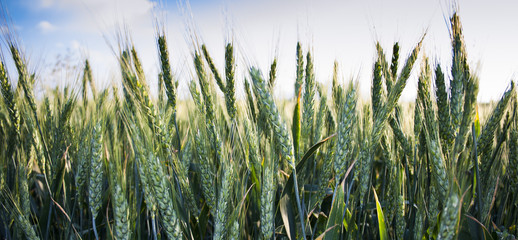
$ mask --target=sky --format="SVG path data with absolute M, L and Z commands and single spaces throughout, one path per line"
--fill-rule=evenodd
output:
M 470 67 L 480 77 L 478 100 L 484 102 L 499 99 L 518 71 L 518 0 L 459 0 L 454 2 L 443 0 L 368 0 L 364 1 L 336 0 L 193 0 L 187 3 L 183 1 L 127 0 L 2 0 L 9 14 L 20 45 L 29 61 L 29 68 L 39 76 L 35 88 L 40 91 L 58 86 L 71 86 L 78 90 L 81 64 L 87 57 L 91 63 L 96 84 L 102 89 L 120 81 L 120 73 L 117 64 L 117 33 L 124 30 L 128 32 L 141 58 L 152 93 L 156 91 L 159 62 L 156 44 L 157 24 L 166 31 L 173 71 L 180 82 L 180 97 L 188 97 L 187 82 L 193 79 L 192 56 L 194 47 L 191 43 L 193 29 L 201 42 L 205 43 L 220 70 L 224 68 L 224 46 L 229 41 L 233 41 L 237 54 L 238 94 L 243 92 L 240 82 L 246 74 L 248 65 L 258 66 L 266 74 L 274 57 L 278 57 L 278 77 L 274 93 L 279 97 L 292 97 L 294 91 L 296 42 L 300 41 L 305 52 L 310 51 L 314 58 L 315 74 L 318 82 L 330 85 L 334 60 L 339 63 L 341 82 L 358 81 L 362 97 L 369 98 L 373 64 L 376 57 L 375 45 L 378 40 L 389 57 L 393 43 L 397 41 L 401 45 L 400 66 L 426 31 L 423 52 L 433 65 L 438 64 L 449 73 L 451 64 L 451 43 L 448 28 L 448 20 L 454 9 L 458 9 L 462 22 Z M 420 66 L 416 65 L 402 96 L 403 101 L 413 101 L 416 95 L 418 70 Z

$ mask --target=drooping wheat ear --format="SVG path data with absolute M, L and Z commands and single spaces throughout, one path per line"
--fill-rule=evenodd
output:
M 267 88 L 259 70 L 255 68 L 251 68 L 250 73 L 254 84 L 254 88 L 260 107 L 266 114 L 269 123 L 273 131 L 273 136 L 281 151 L 282 159 L 288 163 L 292 170 L 294 182 L 294 188 L 301 225 L 304 240 L 305 239 L 304 220 L 302 208 L 300 203 L 296 171 L 296 168 L 292 142 L 285 123 L 281 120 L 279 111 L 273 100 L 273 98 Z
M 228 219 L 228 212 L 230 205 L 230 195 L 232 191 L 233 181 L 234 177 L 233 174 L 233 166 L 232 162 L 227 160 L 228 161 L 223 161 L 222 169 L 222 176 L 221 181 L 219 184 L 220 188 L 218 192 L 218 196 L 217 205 L 215 212 L 215 223 L 213 239 L 226 239 L 228 230 L 226 226 Z
M 152 187 L 153 191 L 161 217 L 163 225 L 169 239 L 178 239 L 182 237 L 179 219 L 177 215 L 176 211 L 173 206 L 173 200 L 171 196 L 171 189 L 173 189 L 163 168 L 159 158 L 155 154 L 153 151 L 148 151 L 147 155 L 148 155 L 147 163 L 148 173 L 149 173 L 148 178 Z
M 235 87 L 235 62 L 234 57 L 233 46 L 231 42 L 226 45 L 225 58 L 226 86 L 225 97 L 228 113 L 231 120 L 235 119 L 236 114 L 237 110 L 236 106 Z
M 89 179 L 88 190 L 89 204 L 93 219 L 95 219 L 101 207 L 102 203 L 103 172 L 103 157 L 102 150 L 103 142 L 102 125 L 100 119 L 95 124 L 93 128 L 91 140 L 91 151 Z M 95 222 L 92 223 L 95 225 Z
M 314 119 L 315 112 L 314 105 L 316 88 L 315 83 L 315 78 L 314 74 L 312 57 L 310 52 L 308 51 L 306 61 L 307 61 L 306 65 L 305 80 L 304 85 L 303 106 L 302 119 L 305 119 L 302 123 L 302 147 L 303 152 L 313 143 L 311 142 L 313 133 Z
M 446 170 L 446 163 L 440 144 L 439 131 L 435 117 L 435 111 L 432 104 L 430 93 L 430 87 L 431 73 L 427 58 L 423 59 L 423 68 L 418 83 L 418 95 L 419 103 L 424 114 L 425 126 L 426 134 L 425 132 L 426 144 L 428 148 L 429 157 L 431 161 L 432 174 L 435 179 L 431 179 L 436 183 L 437 189 L 437 199 L 444 199 L 448 190 L 448 182 Z
M 338 113 L 339 111 L 339 107 L 340 107 L 342 103 L 341 99 L 343 98 L 343 93 L 342 95 L 343 89 L 338 82 L 338 63 L 335 59 L 333 70 L 332 89 L 332 97 L 335 108 L 335 112 Z
M 158 36 L 158 44 L 160 55 L 161 72 L 162 74 L 164 84 L 166 88 L 166 92 L 168 99 L 168 101 L 172 108 L 174 113 L 176 110 L 176 85 L 172 75 L 169 60 L 169 56 L 166 39 L 164 35 Z
M 274 214 L 273 210 L 275 197 L 275 182 L 274 163 L 272 159 L 265 159 L 265 161 L 262 179 L 261 199 L 261 214 L 260 218 L 261 222 L 261 227 L 262 239 L 272 239 L 275 230 L 274 227 Z
M 453 51 L 452 56 L 453 56 L 452 63 L 452 78 L 450 81 L 450 104 L 451 124 L 454 134 L 456 134 L 461 123 L 462 113 L 462 101 L 465 83 L 469 78 L 469 71 L 467 63 L 467 59 L 461 25 L 459 17 L 455 12 L 450 20 L 451 24 L 452 46 Z
M 341 107 L 338 124 L 338 133 L 336 141 L 336 145 L 334 155 L 334 164 L 335 178 L 336 182 L 340 182 L 345 174 L 346 168 L 351 159 L 353 151 L 354 132 L 354 128 L 357 117 L 356 114 L 357 96 L 355 88 L 351 81 L 347 90 L 345 101 Z
M 506 91 L 492 112 L 490 117 L 485 124 L 477 141 L 477 151 L 479 155 L 485 152 L 489 152 L 491 149 L 495 132 L 500 123 L 509 102 L 512 96 L 515 92 L 514 88 L 515 88 L 514 82 L 511 82 L 510 89 Z M 481 170 L 483 171 L 489 166 L 485 166 L 483 161 Z
M 196 150 L 199 162 L 200 175 L 199 173 L 202 186 L 203 195 L 206 202 L 213 216 L 215 216 L 216 206 L 216 198 L 214 180 L 213 166 L 210 160 L 209 155 L 206 151 L 206 147 L 205 142 L 201 134 L 198 130 L 195 135 L 195 142 Z
M 297 42 L 296 51 L 296 57 L 297 65 L 296 70 L 295 91 L 295 98 L 297 98 L 297 96 L 296 96 L 303 84 L 304 78 L 304 56 L 302 50 L 302 48 L 300 42 Z
M 451 193 L 446 202 L 446 205 L 441 216 L 441 225 L 439 230 L 439 234 L 437 239 L 453 239 L 456 234 L 458 230 L 457 226 L 460 214 L 460 201 L 458 195 L 455 193 Z
M 208 64 L 210 69 L 213 74 L 215 79 L 218 86 L 222 92 L 226 92 L 226 88 L 225 83 L 223 83 L 221 76 L 218 71 L 211 57 L 210 56 L 206 47 L 204 43 L 202 46 L 202 52 Z
M 450 114 L 449 109 L 448 94 L 446 88 L 444 76 L 440 64 L 437 64 L 435 71 L 435 90 L 436 102 L 438 109 L 438 117 L 440 134 L 441 142 L 443 148 L 443 152 L 447 153 L 446 149 L 453 144 L 453 139 L 454 137 L 450 127 Z
M 374 64 L 371 93 L 372 110 L 373 114 L 373 119 L 377 118 L 376 117 L 376 113 L 379 112 L 382 106 L 383 102 L 383 97 L 384 91 L 383 93 L 382 75 L 380 62 L 379 58 Z
M 275 85 L 276 76 L 277 72 L 277 58 L 274 58 L 274 59 L 270 67 L 268 83 L 271 90 L 272 92 Z

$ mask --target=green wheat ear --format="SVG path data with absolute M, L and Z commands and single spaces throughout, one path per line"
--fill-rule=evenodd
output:
M 221 91 L 226 92 L 226 86 L 223 82 L 221 76 L 218 71 L 212 59 L 209 54 L 207 49 L 205 45 L 202 45 L 202 52 L 209 66 L 209 67 L 213 74 L 217 84 L 219 87 Z M 226 60 L 226 64 L 233 62 L 232 47 L 231 45 L 227 45 L 226 53 L 225 54 Z M 226 66 L 232 66 L 232 64 L 228 65 Z M 232 58 L 228 58 L 231 57 L 232 57 Z
M 297 61 L 296 70 L 296 74 L 295 87 L 294 89 L 295 95 L 298 93 L 303 84 L 304 78 L 304 57 L 302 52 L 302 48 L 300 42 L 298 42 L 296 48 L 296 63 Z
M 230 119 L 235 119 L 237 110 L 236 106 L 235 79 L 235 65 L 233 45 L 229 42 L 226 47 L 225 56 L 225 61 L 226 85 L 225 98 L 228 112 Z
M 338 63 L 335 59 L 333 71 L 332 86 L 332 97 L 335 109 L 333 109 L 337 112 L 339 112 L 339 106 L 341 106 L 343 96 L 342 92 L 344 91 L 338 82 Z
M 272 239 L 275 231 L 274 211 L 275 189 L 275 173 L 274 162 L 271 160 L 265 160 L 265 164 L 263 168 L 261 196 L 260 198 L 261 210 L 260 220 L 261 222 L 261 233 L 263 239 Z
M 96 239 L 99 239 L 98 234 L 96 228 L 96 222 L 95 220 L 102 206 L 103 171 L 103 136 L 102 125 L 100 120 L 98 120 L 93 127 L 92 131 L 91 148 L 91 154 L 89 178 L 88 191 L 89 202 L 89 206 L 92 216 L 92 222 L 95 235 Z
M 453 132 L 451 132 L 450 123 L 450 117 L 448 95 L 446 89 L 444 73 L 442 71 L 440 64 L 437 64 L 435 71 L 435 89 L 436 103 L 438 108 L 439 128 L 440 132 L 441 142 L 443 146 L 443 152 L 447 146 L 451 146 L 453 143 Z
M 356 115 L 357 97 L 356 89 L 354 87 L 352 83 L 350 83 L 346 94 L 345 101 L 340 109 L 340 118 L 338 126 L 338 133 L 336 143 L 334 165 L 335 179 L 337 183 L 344 177 L 347 165 L 350 164 L 350 160 L 353 156 L 354 126 L 356 122 L 357 117 Z
M 285 123 L 281 119 L 279 111 L 273 100 L 273 98 L 268 90 L 259 70 L 252 68 L 250 72 L 254 85 L 254 89 L 257 93 L 257 97 L 261 106 L 260 108 L 265 111 L 269 123 L 273 130 L 275 139 L 281 152 L 282 160 L 289 164 L 293 175 L 295 193 L 299 215 L 304 239 L 305 239 L 304 220 L 302 208 L 299 197 L 299 193 L 297 180 L 296 169 L 293 145 Z
M 10 138 L 8 142 L 7 153 L 6 157 L 12 156 L 18 141 L 20 119 L 13 92 L 4 63 L 1 60 L 0 65 L 0 75 L 1 91 L 3 98 L 3 102 L 6 106 L 9 117 L 11 124 L 11 128 L 8 130 Z
M 384 91 L 383 93 L 382 74 L 380 62 L 380 60 L 379 59 L 377 60 L 374 66 L 373 75 L 371 94 L 371 96 L 372 112 L 375 113 L 373 116 L 374 120 L 376 118 L 376 113 L 380 111 L 381 107 L 383 103 L 383 97 Z
M 164 35 L 160 35 L 157 40 L 159 49 L 160 56 L 161 70 L 163 81 L 166 87 L 166 91 L 169 103 L 174 111 L 176 111 L 176 85 L 174 80 L 172 76 L 171 69 L 169 61 L 169 54 L 166 40 Z
M 316 88 L 312 57 L 310 52 L 308 51 L 306 59 L 307 62 L 306 67 L 304 87 L 303 102 L 303 106 L 302 117 L 305 121 L 302 121 L 302 146 L 301 150 L 306 151 L 312 145 L 312 141 L 315 111 L 315 96 Z
M 234 181 L 233 164 L 232 162 L 227 160 L 228 161 L 223 161 L 222 170 L 222 175 L 221 180 L 218 185 L 220 186 L 218 193 L 217 206 L 216 204 L 215 216 L 214 239 L 224 239 L 227 237 L 228 229 L 225 227 L 227 223 L 228 219 L 228 214 L 230 203 L 230 194 L 231 194 Z

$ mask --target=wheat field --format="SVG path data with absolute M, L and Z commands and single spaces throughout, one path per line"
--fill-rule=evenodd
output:
M 14 37 L 6 37 L 0 65 L 1 96 L 0 115 L 0 237 L 4 239 L 379 239 L 516 239 L 518 215 L 518 122 L 515 84 L 511 81 L 498 102 L 480 105 L 477 100 L 479 80 L 469 64 L 459 15 L 453 14 L 451 18 L 451 73 L 443 70 L 448 63 L 431 63 L 421 51 L 422 39 L 407 53 L 400 53 L 398 42 L 394 43 L 391 56 L 378 44 L 372 69 L 371 96 L 367 102 L 359 96 L 358 83 L 339 81 L 337 63 L 330 88 L 315 81 L 312 56 L 301 43 L 296 43 L 296 75 L 294 99 L 279 99 L 272 94 L 276 82 L 277 58 L 267 70 L 239 63 L 247 73 L 244 79 L 237 79 L 237 62 L 233 41 L 225 45 L 225 69 L 218 69 L 203 42 L 192 46 L 195 75 L 192 80 L 178 79 L 171 68 L 168 41 L 160 30 L 156 38 L 160 69 L 158 95 L 151 95 L 146 77 L 137 50 L 129 40 L 120 39 L 118 56 L 122 85 L 96 89 L 90 64 L 86 58 L 77 86 L 45 91 L 41 97 L 36 97 L 33 88 L 36 76 Z M 399 99 L 412 73 L 418 72 L 417 100 L 411 103 L 400 103 Z M 178 81 L 188 81 L 190 96 L 186 99 L 178 98 Z M 19 79 L 11 79 L 7 71 L 8 60 L 14 63 Z M 236 83 L 244 83 L 245 97 L 236 97 Z

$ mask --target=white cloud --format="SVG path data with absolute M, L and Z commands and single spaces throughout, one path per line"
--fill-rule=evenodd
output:
M 46 7 L 44 8 L 50 7 L 56 2 L 53 0 L 39 0 L 39 5 L 42 7 Z
M 154 10 L 156 3 L 152 0 L 27 0 L 34 2 L 33 7 L 37 7 L 36 11 L 45 12 L 53 16 L 52 23 L 59 23 L 59 40 L 61 48 L 55 50 L 57 55 L 69 50 L 80 53 L 85 58 L 90 55 L 94 71 L 101 73 L 97 80 L 101 87 L 112 81 L 113 74 L 119 74 L 118 69 L 113 63 L 117 63 L 115 54 L 117 41 L 114 37 L 116 33 L 128 31 L 138 51 L 147 74 L 156 76 L 156 66 L 157 58 L 155 52 L 155 45 Z M 44 29 L 49 30 L 54 29 L 49 22 L 37 24 L 40 31 L 45 34 Z M 47 34 L 45 39 L 52 42 L 56 36 Z
M 43 33 L 48 33 L 53 31 L 57 29 L 56 28 L 54 25 L 47 21 L 40 21 L 37 26 L 39 30 Z
M 72 40 L 74 41 L 71 41 L 70 45 L 73 50 L 80 50 L 81 48 L 81 44 L 76 40 Z
M 84 32 L 98 32 L 101 30 L 110 30 L 122 22 L 130 26 L 139 26 L 146 22 L 150 22 L 152 10 L 157 3 L 150 0 L 90 0 L 86 1 L 82 0 L 37 0 L 40 7 L 47 9 L 51 9 L 68 12 L 70 17 L 66 21 L 69 29 L 75 29 Z

